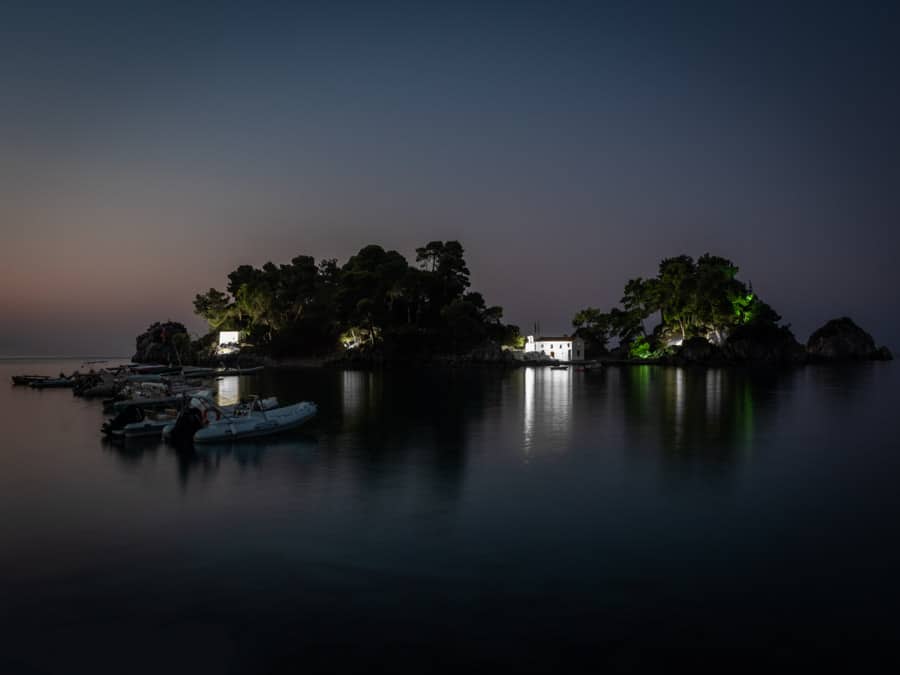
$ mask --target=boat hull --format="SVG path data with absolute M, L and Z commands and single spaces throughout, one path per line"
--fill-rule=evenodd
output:
M 39 380 L 30 382 L 29 386 L 36 389 L 55 388 L 72 388 L 74 385 L 74 380 L 68 379 L 53 379 L 49 380 Z
M 163 429 L 172 422 L 171 418 L 166 420 L 156 420 L 148 421 L 126 425 L 124 428 L 113 432 L 112 435 L 124 438 L 141 438 L 152 437 L 161 438 Z
M 295 429 L 305 424 L 317 414 L 317 407 L 311 403 L 301 403 L 271 411 L 255 413 L 243 418 L 227 418 L 196 431 L 193 441 L 198 444 L 214 443 L 257 438 L 273 435 Z

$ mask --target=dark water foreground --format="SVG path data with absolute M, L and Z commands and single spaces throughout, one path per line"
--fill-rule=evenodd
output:
M 225 381 L 224 396 L 272 392 L 286 401 L 316 399 L 322 416 L 306 433 L 182 456 L 153 441 L 118 447 L 102 443 L 100 403 L 76 399 L 66 390 L 36 391 L 6 386 L 11 372 L 59 372 L 78 363 L 0 361 L 0 642 L 0 672 L 181 673 L 470 670 L 485 664 L 497 672 L 571 670 L 576 658 L 598 672 L 655 664 L 804 664 L 827 648 L 845 648 L 849 664 L 891 658 L 880 654 L 900 640 L 900 370 L 893 364 L 804 369 L 778 374 L 640 367 L 590 372 L 473 370 L 371 373 L 312 370 Z

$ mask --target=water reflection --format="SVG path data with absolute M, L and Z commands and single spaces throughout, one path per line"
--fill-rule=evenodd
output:
M 365 495 L 388 490 L 397 476 L 419 473 L 434 494 L 456 499 L 465 480 L 471 444 L 488 424 L 492 434 L 513 439 L 526 461 L 567 452 L 584 445 L 597 447 L 598 439 L 622 434 L 631 453 L 649 454 L 667 467 L 727 467 L 750 453 L 760 422 L 760 402 L 791 377 L 734 371 L 644 366 L 606 369 L 596 373 L 530 368 L 504 373 L 494 371 L 432 370 L 424 372 L 328 371 L 271 374 L 264 378 L 224 377 L 219 383 L 219 399 L 222 403 L 252 394 L 277 395 L 283 403 L 313 399 L 320 403 L 320 417 L 300 433 L 269 439 L 265 442 L 220 447 L 176 455 L 179 480 L 186 489 L 193 475 L 209 477 L 233 462 L 241 471 L 251 467 L 267 471 L 266 453 L 312 454 L 315 461 L 293 462 L 278 458 L 279 471 L 302 470 L 304 477 L 352 474 Z M 143 443 L 115 450 L 126 464 L 138 466 L 142 452 L 156 451 L 159 443 Z
M 523 448 L 526 458 L 537 452 L 547 450 L 556 452 L 563 451 L 571 430 L 575 372 L 530 367 L 524 369 Z
M 655 447 L 660 449 L 666 462 L 687 465 L 698 463 L 725 466 L 732 464 L 752 449 L 757 426 L 766 420 L 758 418 L 757 412 L 767 413 L 774 406 L 770 400 L 780 387 L 793 378 L 793 374 L 762 373 L 727 370 L 671 368 L 642 366 L 623 369 L 616 380 L 621 389 L 627 434 L 636 447 Z
M 198 453 L 173 453 L 180 482 L 185 490 L 194 476 L 207 480 L 227 465 L 269 471 L 268 453 L 307 455 L 302 462 L 277 458 L 278 471 L 301 471 L 305 478 L 319 476 L 328 481 L 342 475 L 352 475 L 364 495 L 388 491 L 399 476 L 418 475 L 433 495 L 457 500 L 467 475 L 472 442 L 487 433 L 510 444 L 528 461 L 622 440 L 633 456 L 651 457 L 666 468 L 727 467 L 750 455 L 760 425 L 766 424 L 774 395 L 791 382 L 793 375 L 646 366 L 622 368 L 608 367 L 599 372 L 555 371 L 548 368 L 525 368 L 509 372 L 436 369 L 421 372 L 357 371 L 278 372 L 255 378 L 226 377 L 219 382 L 219 401 L 224 404 L 249 395 L 276 395 L 284 403 L 316 399 L 321 415 L 303 431 L 254 443 L 206 449 Z M 113 449 L 125 467 L 138 467 L 145 452 L 157 452 L 160 443 L 144 441 Z
M 151 454 L 155 455 L 160 445 L 157 439 L 138 438 L 130 439 L 114 439 L 104 435 L 101 440 L 103 447 L 117 458 L 122 466 L 133 469 L 139 467 L 145 458 Z
M 218 405 L 223 407 L 228 406 L 235 405 L 240 402 L 240 376 L 225 376 L 218 378 L 218 390 L 217 399 Z
M 364 411 L 369 395 L 368 389 L 371 373 L 367 371 L 354 371 L 349 370 L 341 372 L 342 384 L 342 408 L 344 421 L 359 421 Z
M 683 368 L 676 368 L 674 371 L 674 395 L 673 399 L 674 407 L 674 433 L 677 444 L 683 436 L 684 415 L 686 406 L 685 395 L 685 374 Z
M 225 377 L 219 381 L 218 401 L 223 405 L 251 395 L 276 396 L 284 404 L 313 399 L 319 404 L 320 415 L 300 430 L 265 439 L 222 445 L 209 445 L 177 452 L 154 439 L 108 446 L 118 457 L 136 467 L 147 453 L 158 453 L 168 461 L 174 460 L 179 483 L 186 491 L 198 478 L 203 483 L 232 466 L 239 471 L 257 470 L 272 478 L 295 474 L 306 480 L 345 481 L 349 475 L 360 488 L 359 497 L 386 493 L 395 488 L 397 477 L 419 473 L 432 497 L 457 499 L 465 478 L 473 426 L 480 424 L 486 410 L 501 397 L 502 379 L 494 373 L 436 369 L 427 373 L 324 370 L 268 373 L 256 378 Z
M 706 373 L 706 413 L 708 418 L 717 418 L 722 402 L 722 382 L 723 374 L 721 369 L 708 369 Z
M 239 443 L 210 443 L 195 447 L 192 454 L 209 461 L 215 466 L 219 466 L 224 460 L 231 459 L 238 465 L 243 468 L 263 466 L 268 456 L 272 457 L 279 452 L 297 455 L 312 451 L 317 448 L 317 438 L 307 432 L 297 431 L 297 432 L 269 438 L 248 439 Z

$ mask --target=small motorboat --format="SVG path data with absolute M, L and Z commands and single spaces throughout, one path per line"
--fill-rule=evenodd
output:
M 148 417 L 140 421 L 127 424 L 121 428 L 109 432 L 110 437 L 127 439 L 153 437 L 159 440 L 163 429 L 175 420 L 175 413 L 167 416 Z
M 51 379 L 50 376 L 40 375 L 12 375 L 12 382 L 14 386 L 29 386 L 32 382 L 36 382 Z
M 111 397 L 116 395 L 120 389 L 120 385 L 116 381 L 114 376 L 110 373 L 106 371 L 101 372 L 88 377 L 84 383 L 75 387 L 75 394 L 86 398 L 99 397 Z
M 156 408 L 178 407 L 188 401 L 193 397 L 197 397 L 202 398 L 209 397 L 213 394 L 208 390 L 195 390 L 183 391 L 170 396 L 154 397 L 149 397 L 136 396 L 112 402 L 111 405 L 112 411 L 117 413 L 133 405 L 139 405 L 143 408 L 147 409 Z M 105 401 L 103 407 L 107 407 Z
M 551 370 L 559 370 L 563 371 L 568 370 L 568 366 L 562 365 L 553 365 L 555 366 L 551 366 Z
M 302 425 L 314 417 L 318 411 L 317 404 L 310 402 L 302 402 L 295 404 L 269 410 L 252 409 L 248 414 L 225 417 L 217 421 L 212 421 L 206 426 L 196 431 L 193 438 L 195 443 L 211 443 L 263 437 L 294 429 Z
M 62 377 L 57 378 L 50 378 L 31 381 L 29 384 L 30 387 L 39 389 L 50 388 L 70 388 L 74 386 L 75 382 L 75 378 Z
M 112 436 L 122 436 L 124 427 L 134 424 L 139 424 L 145 420 L 145 412 L 140 406 L 132 405 L 120 411 L 114 418 L 110 419 L 103 423 L 101 430 L 105 435 Z

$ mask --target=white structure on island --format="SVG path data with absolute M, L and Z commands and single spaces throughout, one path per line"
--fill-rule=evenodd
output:
M 531 352 L 542 354 L 546 357 L 563 361 L 578 361 L 584 359 L 584 342 L 581 338 L 565 336 L 559 337 L 536 337 L 530 334 L 526 339 L 524 351 L 527 353 Z
M 216 355 L 225 355 L 237 353 L 240 351 L 240 331 L 220 331 L 216 351 Z

